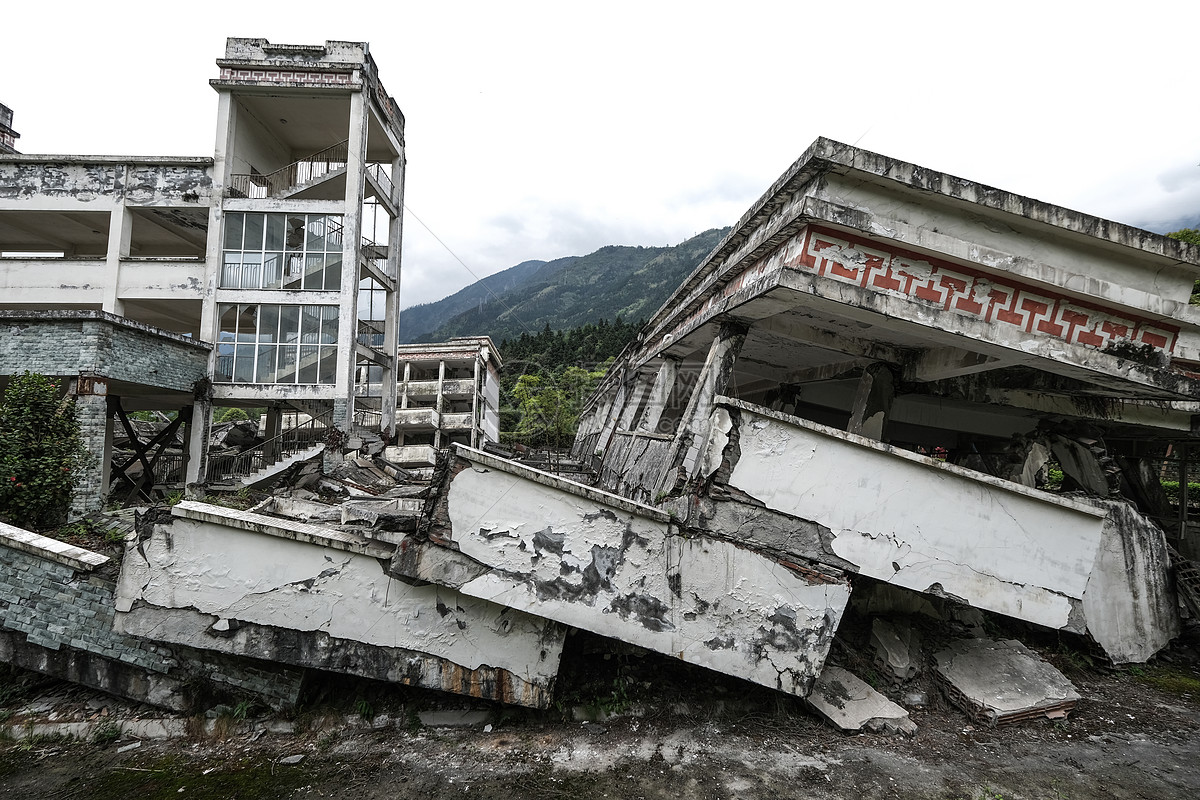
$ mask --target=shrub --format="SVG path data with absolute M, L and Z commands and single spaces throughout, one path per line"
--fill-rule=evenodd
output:
M 82 443 L 72 398 L 59 396 L 58 385 L 50 378 L 27 371 L 12 378 L 0 407 L 0 516 L 24 526 L 44 529 L 55 526 L 65 518 L 80 471 L 87 463 L 89 456 Z

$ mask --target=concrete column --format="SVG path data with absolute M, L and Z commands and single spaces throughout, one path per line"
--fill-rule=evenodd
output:
M 338 367 L 335 388 L 335 415 L 333 423 L 348 435 L 352 432 L 354 424 L 354 373 L 356 365 L 357 315 L 357 298 L 360 273 L 363 196 L 365 180 L 367 133 L 367 115 L 366 98 L 360 91 L 351 95 L 347 155 L 346 184 L 344 199 L 343 232 L 343 260 L 337 348 Z
M 207 478 L 207 463 L 208 445 L 212 416 L 212 401 L 207 397 L 197 397 L 191 407 L 191 417 L 186 430 L 186 451 L 188 455 L 186 470 L 185 484 L 189 487 L 194 484 L 202 484 Z
M 617 430 L 630 430 L 634 429 L 638 415 L 642 408 L 644 401 L 651 390 L 654 377 L 638 372 L 635 377 L 634 384 L 630 397 L 618 421 Z
M 270 463 L 277 458 L 280 448 L 277 439 L 282 432 L 281 425 L 282 408 L 276 405 L 268 405 L 266 411 L 266 421 L 264 435 L 265 443 L 263 456 L 266 462 Z
M 445 361 L 441 360 L 439 363 L 438 384 L 435 405 L 435 409 L 439 414 L 444 410 L 443 387 L 445 378 L 446 366 Z
M 473 448 L 478 448 L 482 432 L 483 407 L 485 402 L 480 381 L 481 359 L 477 353 L 473 360 L 472 401 L 471 407 L 472 417 L 472 425 L 470 445 Z
M 68 519 L 72 521 L 92 512 L 102 509 L 108 492 L 112 433 L 108 407 L 107 384 L 103 379 L 87 376 L 82 376 L 72 381 L 71 392 L 74 396 L 76 419 L 78 423 L 82 442 L 91 457 L 78 476 Z
M 102 309 L 106 312 L 123 316 L 123 302 L 119 296 L 119 280 L 121 259 L 129 257 L 130 251 L 133 216 L 124 204 L 123 199 L 119 199 L 118 204 L 110 212 L 108 243 L 106 257 L 106 274 Z M 129 170 L 126 166 L 126 179 Z
M 685 480 L 694 477 L 708 433 L 715 396 L 726 390 L 738 354 L 745 340 L 747 329 L 739 323 L 724 322 L 711 345 L 705 362 L 681 419 L 667 459 L 664 473 L 659 482 L 659 491 L 671 491 L 680 479 Z
M 659 369 L 654 381 L 650 396 L 647 401 L 645 412 L 637 426 L 638 430 L 649 433 L 658 433 L 657 428 L 673 390 L 677 375 L 679 363 L 677 359 L 666 357 Z
M 398 343 L 399 327 L 403 217 L 404 177 L 404 158 L 402 153 L 391 163 L 391 175 L 393 186 L 392 200 L 397 212 L 396 216 L 389 218 L 387 272 L 395 281 L 395 291 L 387 293 L 385 297 L 385 334 L 384 351 L 392 367 L 384 367 L 381 427 L 393 436 L 396 430 L 395 411 L 397 404 Z
M 400 390 L 400 397 L 399 401 L 401 409 L 408 409 L 408 382 L 410 381 L 411 367 L 411 363 L 405 360 L 403 367 L 403 385 Z
M 344 444 L 337 447 L 332 448 L 327 445 L 322 458 L 323 471 L 329 472 L 344 460 L 343 455 Z M 345 419 L 347 415 L 346 400 L 341 397 L 336 397 L 333 402 L 333 411 L 332 418 L 335 426 L 340 428 L 336 421 Z M 351 420 L 351 425 L 343 432 L 347 435 L 344 441 L 348 441 L 353 429 L 352 422 L 353 412 L 352 409 L 349 413 Z
M 895 393 L 893 375 L 887 365 L 881 362 L 876 362 L 865 368 L 860 380 L 853 403 L 851 416 L 848 426 L 848 432 L 880 441 L 885 441 L 886 427 Z

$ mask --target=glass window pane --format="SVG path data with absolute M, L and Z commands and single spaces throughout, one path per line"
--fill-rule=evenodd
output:
M 340 252 L 343 247 L 343 232 L 342 217 L 339 215 L 329 215 L 326 219 L 325 251 L 330 252 Z
M 285 215 L 279 214 L 267 214 L 266 219 L 265 244 L 264 250 L 283 250 L 285 237 Z
M 219 321 L 218 328 L 222 336 L 220 337 L 223 341 L 226 337 L 226 333 L 231 338 L 236 332 L 236 320 L 238 308 L 237 304 L 219 304 L 218 309 Z
M 245 216 L 245 232 L 244 245 L 243 249 L 249 251 L 254 250 L 261 251 L 263 248 L 264 219 L 265 215 L 261 213 L 247 213 Z
M 223 260 L 220 284 L 221 288 L 241 288 L 241 252 L 225 252 Z
M 283 254 L 280 252 L 268 252 L 263 255 L 262 272 L 262 288 L 267 289 L 277 289 L 282 286 L 283 276 Z
M 300 290 L 302 286 L 304 260 L 302 255 L 296 254 L 288 254 L 286 257 L 286 271 L 282 284 L 282 288 L 289 290 Z
M 280 307 L 275 305 L 264 305 L 260 307 L 258 338 L 258 342 L 271 343 L 278 341 L 279 315 Z
M 242 249 L 242 242 L 244 214 L 240 212 L 230 212 L 225 214 L 224 220 L 225 224 L 225 241 L 224 245 L 225 249 L 238 250 Z
M 339 250 L 338 252 L 327 254 L 326 259 L 324 289 L 332 291 L 340 290 L 342 254 Z
M 300 360 L 298 374 L 298 383 L 317 383 L 319 360 L 319 347 L 315 346 L 302 345 L 299 349 L 300 351 Z
M 280 341 L 285 342 L 297 342 L 299 338 L 300 312 L 300 307 L 295 305 L 286 305 L 280 307 Z
M 334 384 L 336 379 L 337 348 L 330 346 L 324 346 L 320 348 L 321 352 L 321 359 L 319 377 L 319 382 L 323 384 Z
M 285 245 L 288 252 L 297 252 L 303 250 L 305 235 L 304 231 L 305 225 L 305 218 L 301 215 L 295 215 L 286 217 Z
M 238 319 L 238 333 L 237 340 L 240 342 L 252 342 L 256 341 L 258 307 L 254 305 L 240 305 Z
M 276 383 L 294 383 L 296 379 L 296 346 L 285 346 L 278 348 L 276 379 Z
M 233 380 L 236 382 L 243 382 L 248 383 L 253 382 L 254 376 L 254 345 L 238 345 L 236 348 L 234 364 L 234 373 Z
M 314 254 L 310 253 L 306 256 L 305 267 L 305 275 L 303 288 L 306 290 L 322 290 L 324 287 L 323 282 L 324 266 L 324 255 L 321 253 Z
M 260 345 L 258 349 L 258 359 L 255 379 L 257 383 L 275 383 L 276 352 L 277 348 L 272 345 Z
M 325 217 L 320 215 L 309 215 L 307 219 L 307 238 L 306 249 L 310 252 L 323 252 L 325 249 L 325 240 L 326 224 Z
M 338 340 L 338 306 L 323 306 L 321 309 L 321 327 L 320 340 L 322 344 L 336 344 Z
M 218 344 L 215 370 L 214 377 L 214 382 L 229 382 L 232 380 L 233 368 L 233 360 L 234 346 L 231 344 Z
M 301 342 L 305 344 L 316 344 L 318 340 L 320 321 L 320 306 L 301 306 Z
M 242 254 L 241 277 L 240 288 L 256 289 L 261 287 L 261 264 L 263 256 L 261 252 L 257 253 L 246 252 Z

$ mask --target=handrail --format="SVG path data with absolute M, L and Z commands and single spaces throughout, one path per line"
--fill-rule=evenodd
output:
M 260 470 L 280 462 L 289 455 L 312 447 L 324 440 L 329 422 L 329 415 L 311 419 L 253 447 L 232 455 L 217 456 L 209 460 L 208 478 L 212 480 L 234 477 L 247 477 Z
M 232 174 L 229 188 L 231 196 L 257 199 L 279 195 L 295 187 L 309 183 L 327 174 L 346 167 L 348 163 L 348 139 L 296 161 L 268 174 Z
M 394 185 L 389 173 L 385 169 L 383 164 L 377 163 L 372 163 L 367 167 L 367 171 L 385 191 L 386 196 L 390 202 L 394 193 Z

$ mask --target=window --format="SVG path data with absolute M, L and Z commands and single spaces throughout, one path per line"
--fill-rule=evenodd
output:
M 225 214 L 224 249 L 220 288 L 237 289 L 339 290 L 341 281 L 343 228 L 341 215 L 229 212 Z
M 338 307 L 331 305 L 220 304 L 217 366 L 214 378 L 215 382 L 335 384 L 338 334 Z

